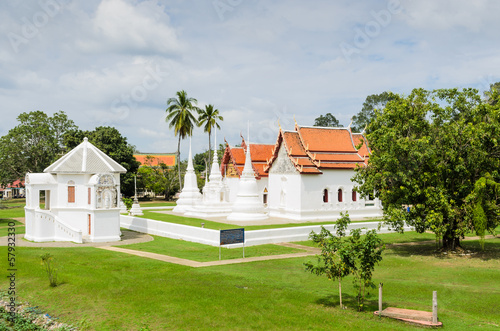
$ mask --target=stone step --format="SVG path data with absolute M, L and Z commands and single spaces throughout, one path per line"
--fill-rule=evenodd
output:
M 432 322 L 432 312 L 423 311 L 407 309 L 388 307 L 382 311 L 382 316 L 394 318 L 398 318 L 416 320 Z

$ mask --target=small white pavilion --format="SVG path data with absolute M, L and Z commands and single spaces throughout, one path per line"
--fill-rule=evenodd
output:
M 92 242 L 107 242 L 120 240 L 120 173 L 125 173 L 126 169 L 90 143 L 85 137 L 82 143 L 44 170 L 44 173 L 28 173 L 25 180 L 26 192 L 26 204 L 25 208 L 26 228 L 25 239 L 37 242 L 55 241 Z M 45 196 L 45 205 L 40 204 L 40 196 Z

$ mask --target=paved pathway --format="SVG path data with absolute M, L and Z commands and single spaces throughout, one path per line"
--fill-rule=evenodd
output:
M 34 242 L 23 240 L 24 234 L 20 234 L 16 235 L 16 246 L 23 247 L 97 247 L 115 245 L 126 245 L 130 244 L 148 242 L 155 239 L 150 235 L 133 231 L 126 230 L 122 230 L 122 234 L 123 236 L 121 241 L 112 242 L 96 243 L 82 243 L 82 244 L 71 242 Z M 7 236 L 3 237 L 0 237 L 0 246 L 7 246 L 8 241 L 8 237 Z
M 275 255 L 254 257 L 234 259 L 218 261 L 201 262 L 178 258 L 160 254 L 128 249 L 119 247 L 105 246 L 98 247 L 98 248 L 115 252 L 119 252 L 166 262 L 192 267 L 203 267 L 225 265 L 261 261 L 291 258 L 311 256 L 319 254 L 320 250 L 316 248 L 305 246 L 289 243 L 284 243 L 282 244 L 276 244 L 283 246 L 296 248 L 305 250 L 305 252 Z

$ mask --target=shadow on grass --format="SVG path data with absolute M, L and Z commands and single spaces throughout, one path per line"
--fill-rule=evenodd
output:
M 484 250 L 482 250 L 479 240 L 465 240 L 461 242 L 462 249 L 454 252 L 444 252 L 437 248 L 436 243 L 401 244 L 399 245 L 388 245 L 385 254 L 390 255 L 406 256 L 409 257 L 413 255 L 428 256 L 433 256 L 437 258 L 446 259 L 454 257 L 465 258 L 471 258 L 485 260 L 495 260 L 500 259 L 500 238 L 485 239 Z
M 335 308 L 339 308 L 340 304 L 338 294 L 330 294 L 315 301 L 317 304 L 329 307 Z M 344 293 L 342 295 L 342 304 L 349 309 L 357 311 L 358 309 L 358 302 L 356 296 Z M 372 294 L 373 295 L 367 294 L 365 298 L 364 307 L 363 311 L 373 311 L 378 310 L 378 297 L 376 298 L 374 297 L 375 289 Z

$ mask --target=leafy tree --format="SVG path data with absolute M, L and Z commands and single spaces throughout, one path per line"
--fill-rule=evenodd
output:
M 356 297 L 358 304 L 358 310 L 363 310 L 367 287 L 375 288 L 375 284 L 372 280 L 372 276 L 376 265 L 382 260 L 382 253 L 384 249 L 383 241 L 377 236 L 376 230 L 368 230 L 365 235 L 361 237 L 361 228 L 350 230 L 350 235 L 348 247 L 354 256 L 354 267 L 351 269 L 354 276 L 353 283 L 358 292 Z
M 415 88 L 407 98 L 393 93 L 383 112 L 375 110 L 376 116 L 369 126 L 370 131 L 368 138 L 372 152 L 367 168 L 358 168 L 354 180 L 360 184 L 358 191 L 366 196 L 374 192 L 380 199 L 384 207 L 384 220 L 399 232 L 403 232 L 403 227 L 405 223 L 413 227 L 420 233 L 430 230 L 436 234 L 436 238 L 443 241 L 443 249 L 454 249 L 460 246 L 460 240 L 466 232 L 476 229 L 467 198 L 474 190 L 476 182 L 490 172 L 493 182 L 499 182 L 500 148 L 498 138 L 500 134 L 500 114 L 498 106 L 484 103 L 475 89 L 447 89 L 431 91 Z M 487 223 L 486 230 L 493 230 L 499 223 L 498 216 Z M 495 203 L 491 197 L 483 196 L 491 204 Z M 405 205 L 411 206 L 410 211 L 406 212 Z
M 497 82 L 493 84 L 490 84 L 490 90 L 484 92 L 485 100 L 487 103 L 493 106 L 495 106 L 500 98 L 499 99 L 500 87 L 500 82 Z
M 482 239 L 480 240 L 482 249 L 484 249 L 484 239 L 486 231 L 493 233 L 500 218 L 500 184 L 496 182 L 490 174 L 486 173 L 484 177 L 479 178 L 475 183 L 474 188 L 470 194 L 466 198 L 466 202 L 468 209 L 467 217 L 470 223 L 473 224 L 475 232 Z
M 305 263 L 306 270 L 319 275 L 326 275 L 329 280 L 338 280 L 339 284 L 339 296 L 340 306 L 342 309 L 342 289 L 341 285 L 342 279 L 351 274 L 354 276 L 353 280 L 354 286 L 357 290 L 358 309 L 362 310 L 364 306 L 364 302 L 366 294 L 366 287 L 375 287 L 372 277 L 375 266 L 382 260 L 382 253 L 384 249 L 382 240 L 377 235 L 375 230 L 367 231 L 365 236 L 361 236 L 362 228 L 354 229 L 350 230 L 350 237 L 346 238 L 348 226 L 351 222 L 348 214 L 341 213 L 341 218 L 338 219 L 334 227 L 336 231 L 336 236 L 322 226 L 319 234 L 312 232 L 310 235 L 310 239 L 321 247 L 321 254 L 318 258 L 318 264 L 314 265 L 311 262 Z
M 330 113 L 325 114 L 327 115 L 321 115 L 315 119 L 315 121 L 314 126 L 325 127 L 342 127 L 342 126 L 339 122 L 335 117 L 335 116 Z
M 34 111 L 27 113 L 23 113 L 18 116 L 19 125 L 10 130 L 7 135 L 0 138 L 0 178 L 1 184 L 5 185 L 24 177 L 26 173 L 31 172 L 35 173 L 41 172 L 58 158 L 64 151 L 63 147 L 62 136 L 65 132 L 76 128 L 74 122 L 68 118 L 66 114 L 61 111 L 56 113 L 51 117 L 41 111 Z
M 306 270 L 317 275 L 326 275 L 328 279 L 334 281 L 338 279 L 340 308 L 343 308 L 342 299 L 342 279 L 351 273 L 355 267 L 353 255 L 346 241 L 342 239 L 346 236 L 346 231 L 350 220 L 347 214 L 339 219 L 334 227 L 336 231 L 336 236 L 322 226 L 319 234 L 312 232 L 309 237 L 312 241 L 320 246 L 321 250 L 321 254 L 318 258 L 318 264 L 315 265 L 310 262 L 303 264 L 306 266 Z
M 375 109 L 382 110 L 385 106 L 392 98 L 392 94 L 389 92 L 383 92 L 380 94 L 375 94 L 367 96 L 364 102 L 361 111 L 357 115 L 353 116 L 351 128 L 353 132 L 362 132 L 375 116 Z
M 189 98 L 184 90 L 176 92 L 177 98 L 169 98 L 167 102 L 167 110 L 166 108 L 167 115 L 166 120 L 169 124 L 169 128 L 174 128 L 175 135 L 179 137 L 178 141 L 177 156 L 178 180 L 182 189 L 181 171 L 180 173 L 180 140 L 192 135 L 192 131 L 197 122 L 197 120 L 192 113 L 193 111 L 200 112 L 200 108 L 196 107 L 197 100 L 194 98 Z
M 134 158 L 135 147 L 127 142 L 127 138 L 122 136 L 120 132 L 115 127 L 98 127 L 91 131 L 84 131 L 76 129 L 69 131 L 64 134 L 64 144 L 68 150 L 73 149 L 81 143 L 86 136 L 90 142 L 126 169 L 127 173 L 120 175 L 121 189 L 122 193 L 126 196 L 134 196 L 134 177 L 138 170 L 140 163 Z
M 216 128 L 220 130 L 220 126 L 216 121 L 223 121 L 223 117 L 219 115 L 219 109 L 214 109 L 213 105 L 207 105 L 204 110 L 200 111 L 198 121 L 198 126 L 204 125 L 204 132 L 207 132 L 209 137 L 209 143 L 208 164 L 209 170 L 211 163 L 211 136 L 212 128 Z
M 158 159 L 152 156 L 147 156 L 145 160 L 145 164 L 139 168 L 138 175 L 139 185 L 159 195 L 164 195 L 166 200 L 170 200 L 172 195 L 179 190 L 179 184 L 176 178 L 176 172 L 174 167 L 169 167 Z

